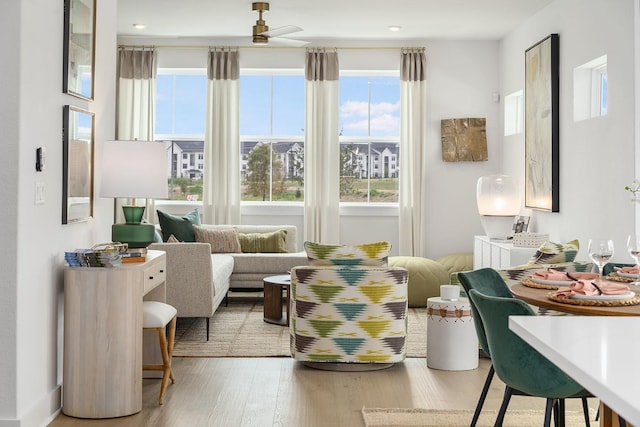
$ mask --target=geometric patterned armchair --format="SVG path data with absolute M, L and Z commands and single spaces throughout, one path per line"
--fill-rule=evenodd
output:
M 390 246 L 387 242 L 356 246 L 322 245 L 306 242 L 305 246 L 311 265 L 294 267 L 291 271 L 291 311 L 290 332 L 292 357 L 311 366 L 324 369 L 380 369 L 404 360 L 406 355 L 408 293 L 407 289 L 408 273 L 405 268 L 385 266 Z

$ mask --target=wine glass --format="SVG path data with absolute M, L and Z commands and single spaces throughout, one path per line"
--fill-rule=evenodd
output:
M 614 245 L 612 239 L 590 239 L 588 246 L 588 252 L 589 256 L 593 262 L 597 265 L 598 269 L 599 276 L 599 280 L 602 280 L 602 274 L 603 268 L 610 260 L 614 254 Z
M 627 241 L 627 249 L 631 257 L 634 258 L 636 265 L 640 265 L 640 235 L 629 235 Z

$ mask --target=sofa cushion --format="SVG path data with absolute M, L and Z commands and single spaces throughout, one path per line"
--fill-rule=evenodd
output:
M 286 253 L 286 238 L 287 230 L 276 230 L 276 231 L 265 233 L 239 233 L 239 241 L 242 253 Z
M 172 234 L 180 241 L 187 242 L 195 242 L 195 235 L 193 229 L 193 225 L 201 225 L 199 213 L 197 208 L 181 217 L 176 216 L 159 210 L 157 210 L 158 218 L 163 237 L 163 241 L 167 241 Z
M 323 244 L 306 241 L 304 245 L 310 265 L 320 266 L 325 265 L 373 266 L 386 266 L 391 248 L 391 244 L 385 241 L 355 245 L 337 245 Z
M 239 253 L 241 250 L 237 229 L 235 228 L 219 230 L 207 229 L 193 224 L 193 228 L 195 235 L 196 242 L 208 243 L 210 244 L 212 253 Z
M 548 241 L 539 247 L 534 255 L 530 259 L 528 262 L 529 265 L 534 264 L 551 264 L 569 262 L 573 262 L 577 255 L 579 248 L 579 241 L 576 239 L 563 244 L 564 243 L 556 243 Z

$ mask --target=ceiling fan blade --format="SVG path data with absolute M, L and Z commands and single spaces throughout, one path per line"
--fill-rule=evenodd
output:
M 279 37 L 279 36 L 296 32 L 302 31 L 302 28 L 292 25 L 288 25 L 281 27 L 266 31 L 265 31 L 259 34 L 272 38 L 270 37 Z
M 301 47 L 306 45 L 310 43 L 310 42 L 294 39 L 285 38 L 279 37 L 274 38 L 269 38 L 268 45 L 274 46 L 291 47 Z

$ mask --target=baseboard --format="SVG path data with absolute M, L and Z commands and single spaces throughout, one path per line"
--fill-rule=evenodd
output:
M 52 422 L 61 412 L 61 386 L 58 385 L 42 399 L 30 408 L 30 410 L 19 418 L 15 419 L 0 419 L 0 427 L 14 427 L 37 426 L 46 426 Z

